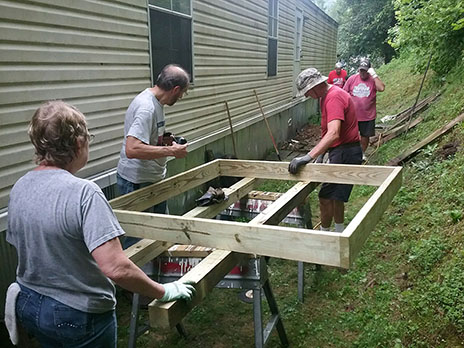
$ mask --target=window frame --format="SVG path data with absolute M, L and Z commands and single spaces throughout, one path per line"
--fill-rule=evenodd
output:
M 277 77 L 278 73 L 278 44 L 279 10 L 279 0 L 268 0 L 268 14 L 267 19 L 268 17 L 267 40 L 267 67 L 266 72 L 267 78 L 273 78 Z M 275 74 L 270 76 L 269 72 L 269 66 L 270 58 L 269 60 L 270 48 L 270 42 L 271 40 L 275 41 L 276 48 L 275 49 Z M 275 27 L 272 27 L 274 23 L 275 23 Z M 275 13 L 273 12 L 275 8 Z
M 190 82 L 190 86 L 194 85 L 195 78 L 194 71 L 194 55 L 194 31 L 193 10 L 192 1 L 194 0 L 189 0 L 190 10 L 190 15 L 180 12 L 164 8 L 164 7 L 157 6 L 149 3 L 149 0 L 147 0 L 147 9 L 149 37 L 149 44 L 150 66 L 150 78 L 153 86 L 155 84 L 156 78 L 153 73 L 153 57 L 152 44 L 151 29 L 152 25 L 150 15 L 150 11 L 151 9 L 190 20 L 191 50 L 191 66 L 192 66 L 190 74 L 191 78 Z M 171 1 L 171 9 L 172 7 L 172 0 Z

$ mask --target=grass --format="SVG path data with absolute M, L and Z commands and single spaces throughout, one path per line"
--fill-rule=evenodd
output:
M 454 156 L 443 160 L 436 153 L 444 143 L 456 141 L 464 145 L 464 125 L 458 125 L 450 133 L 422 151 L 405 165 L 402 187 L 366 242 L 351 270 L 347 271 L 324 267 L 319 272 L 308 266 L 305 270 L 305 303 L 297 302 L 297 263 L 273 258 L 269 266 L 270 279 L 289 339 L 293 347 L 464 347 L 464 242 L 462 234 L 464 230 L 464 153 L 461 148 Z M 185 327 L 190 336 L 188 340 L 181 338 L 175 331 L 153 330 L 139 338 L 138 345 L 146 347 L 253 347 L 253 328 L 252 305 L 241 302 L 238 298 L 238 290 L 215 289 L 200 306 L 196 307 L 185 320 Z M 458 115 L 464 108 L 464 65 L 453 70 L 443 82 L 430 73 L 424 88 L 423 97 L 441 91 L 441 97 L 422 114 L 425 120 L 404 137 L 399 137 L 382 146 L 372 159 L 372 164 L 382 165 Z M 412 60 L 395 60 L 388 65 L 377 69 L 388 89 L 378 96 L 379 116 L 395 113 L 413 104 L 422 76 L 411 74 Z M 375 190 L 367 185 L 354 188 L 347 210 L 346 216 L 349 221 Z M 124 298 L 119 298 L 118 311 L 120 347 L 127 344 L 129 302 Z M 268 181 L 259 189 L 286 192 L 292 183 Z M 317 197 L 314 192 L 309 198 L 315 223 L 318 215 Z M 280 346 L 274 332 L 270 347 Z M 269 315 L 267 307 L 264 315 Z

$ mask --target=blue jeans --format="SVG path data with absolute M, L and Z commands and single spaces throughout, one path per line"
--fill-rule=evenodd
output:
M 38 293 L 33 290 L 20 284 L 21 290 L 18 296 L 16 304 L 16 308 L 17 320 L 29 333 L 34 335 L 38 340 L 42 347 L 70 347 L 74 348 L 89 347 L 99 347 L 104 348 L 117 346 L 117 325 L 115 311 L 113 310 L 103 313 L 90 313 L 79 311 L 49 297 Z
M 117 184 L 119 192 L 122 195 L 132 192 L 139 189 L 154 184 L 152 183 L 138 183 L 140 184 L 133 183 L 123 178 L 117 173 Z M 167 201 L 164 201 L 144 211 L 147 212 L 163 214 L 168 214 L 168 210 Z M 123 249 L 126 249 L 140 240 L 140 238 L 132 237 L 125 237 L 122 242 Z

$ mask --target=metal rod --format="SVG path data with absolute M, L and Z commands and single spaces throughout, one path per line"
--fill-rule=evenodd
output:
M 232 121 L 229 108 L 228 103 L 227 101 L 223 102 L 225 103 L 227 113 L 230 127 L 231 134 L 233 147 L 234 152 L 234 156 L 238 159 L 237 151 L 236 146 L 234 134 L 233 128 Z
M 412 117 L 412 115 L 413 115 L 420 96 L 421 91 L 423 87 L 424 82 L 430 65 L 433 53 L 431 53 L 427 64 L 426 69 L 424 73 L 418 93 L 414 104 L 408 117 L 408 120 L 406 130 L 404 134 L 404 138 L 407 135 Z
M 130 348 L 134 348 L 136 347 L 136 343 L 138 330 L 138 325 L 139 307 L 140 295 L 137 293 L 133 293 L 132 302 L 131 316 L 130 319 L 129 338 L 128 347 Z
M 260 109 L 262 115 L 266 125 L 272 142 L 278 158 L 281 162 L 282 160 L 279 152 L 275 141 L 271 130 L 268 122 L 266 118 L 262 107 L 257 93 L 256 90 L 253 90 Z

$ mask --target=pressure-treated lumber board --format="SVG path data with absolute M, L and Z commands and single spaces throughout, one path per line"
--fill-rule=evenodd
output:
M 186 257 L 199 258 L 203 258 L 207 256 L 217 249 L 213 248 L 205 247 L 190 245 L 180 245 L 178 244 L 171 247 L 160 256 L 169 257 Z
M 348 238 L 341 241 L 341 267 L 349 268 L 360 250 L 365 241 L 401 186 L 402 180 L 402 167 L 397 167 L 369 199 L 342 233 L 342 236 Z
M 450 122 L 448 124 L 437 130 L 431 134 L 414 146 L 389 162 L 388 165 L 394 165 L 392 166 L 398 165 L 403 162 L 414 156 L 421 148 L 427 145 L 448 132 L 456 125 L 464 120 L 464 113 L 463 113 Z
M 230 187 L 224 189 L 228 197 L 228 199 L 218 204 L 205 207 L 196 207 L 183 215 L 187 217 L 200 217 L 211 218 L 215 216 L 220 212 L 226 208 L 232 203 L 240 199 L 252 190 L 257 181 L 255 178 L 244 178 Z M 141 266 L 160 255 L 173 245 L 173 243 L 162 241 L 146 239 L 143 239 L 124 251 L 126 255 L 135 263 L 139 266 Z
M 254 224 L 266 224 L 273 225 L 277 224 L 281 221 L 297 206 L 306 199 L 310 192 L 316 188 L 318 184 L 316 183 L 311 183 L 299 182 L 281 196 L 274 202 L 270 205 L 250 222 Z
M 191 302 L 181 301 L 176 301 L 165 303 L 155 301 L 149 304 L 149 314 L 150 326 L 155 327 L 159 327 L 172 328 L 176 326 L 189 311 L 202 301 L 211 290 L 230 270 L 244 259 L 245 255 L 223 250 L 216 250 L 202 260 L 199 264 L 192 269 L 183 276 L 179 281 L 191 281 L 195 283 L 196 293 Z
M 218 162 L 213 161 L 174 176 L 154 184 L 114 199 L 109 202 L 113 209 L 120 209 L 142 211 L 147 209 L 170 198 L 187 191 L 213 179 L 219 175 L 219 169 Z
M 185 217 L 206 217 L 211 218 L 217 215 L 227 208 L 233 203 L 237 201 L 248 194 L 254 187 L 256 185 L 257 179 L 251 178 L 244 178 L 230 187 L 231 188 L 223 188 L 224 193 L 228 196 L 228 199 L 224 201 L 217 204 L 212 205 L 203 207 L 197 207 L 188 212 L 183 215 Z
M 158 256 L 171 246 L 172 246 L 172 243 L 153 240 L 143 239 L 126 249 L 124 251 L 127 257 L 138 266 L 141 267 Z
M 278 199 L 282 194 L 283 193 L 273 192 L 268 192 L 260 191 L 252 190 L 254 191 L 250 191 L 250 192 L 247 196 L 248 199 L 254 199 L 268 201 L 274 201 Z
M 236 264 L 232 264 L 230 268 L 224 267 L 225 261 L 210 263 L 209 259 L 223 258 L 228 259 L 236 253 L 230 251 L 216 250 L 206 257 L 202 262 L 187 273 L 181 280 L 190 280 L 189 275 L 192 271 L 197 282 L 205 280 L 197 275 L 196 270 L 198 266 L 203 266 L 200 272 L 209 278 L 204 284 L 196 285 L 196 289 L 201 288 L 202 292 L 196 295 L 193 304 L 182 301 L 177 301 L 166 303 L 155 301 L 151 303 L 149 308 L 150 326 L 172 328 L 180 322 L 190 310 L 204 298 L 212 289 Z M 299 182 L 251 221 L 248 223 L 256 225 L 279 223 L 292 209 L 307 197 L 307 196 L 317 185 L 313 183 L 305 183 Z M 206 274 L 204 270 L 207 270 L 207 264 L 218 269 L 212 269 Z M 201 265 L 204 261 L 206 265 Z M 242 258 L 246 255 L 241 255 Z
M 366 171 L 366 166 L 358 165 L 324 164 L 311 164 L 301 167 L 297 174 L 290 174 L 288 171 L 288 162 L 247 161 L 243 160 L 228 160 L 220 159 L 219 162 L 221 176 L 252 177 L 264 179 L 293 180 L 298 181 L 332 183 L 366 185 L 379 186 L 390 174 L 391 168 L 380 166 L 370 166 Z
M 267 256 L 340 267 L 340 235 L 329 232 L 274 226 L 262 226 L 233 222 L 208 219 L 189 218 L 156 214 L 115 210 L 116 215 L 123 228 L 133 236 L 141 238 L 155 239 L 182 244 L 191 244 L 228 250 L 245 253 L 257 254 Z

